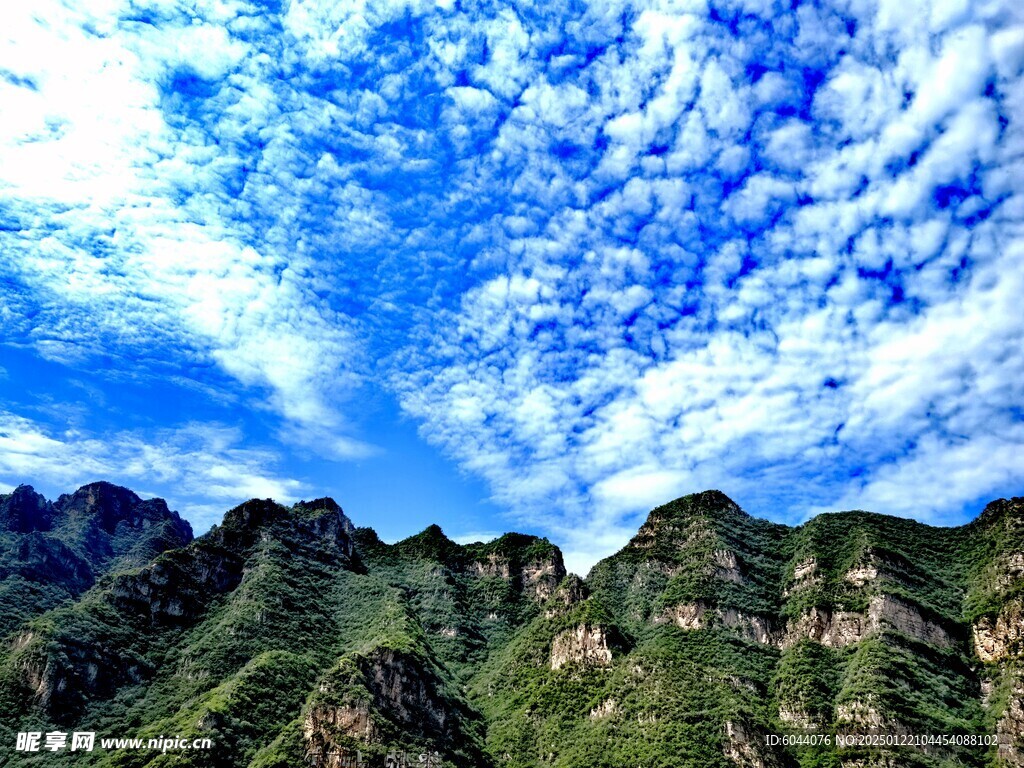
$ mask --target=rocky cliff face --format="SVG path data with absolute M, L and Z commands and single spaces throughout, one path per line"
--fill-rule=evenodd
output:
M 570 573 L 558 586 L 547 601 L 544 612 L 546 618 L 569 616 L 572 608 L 580 604 L 588 598 L 590 593 L 584 581 L 578 576 Z
M 320 685 L 317 697 L 306 713 L 304 723 L 304 737 L 311 747 L 322 745 L 329 751 L 345 739 L 353 739 L 365 745 L 378 744 L 389 723 L 397 723 L 442 738 L 450 734 L 450 714 L 438 683 L 430 674 L 429 667 L 421 658 L 390 648 L 382 647 L 373 650 L 370 654 L 348 657 L 345 664 Z
M 1024 680 L 1019 671 L 1015 670 L 1006 674 L 1004 686 L 1007 691 L 1007 700 L 996 726 L 996 732 L 1001 738 L 998 754 L 999 758 L 1005 761 L 1005 765 L 1014 767 L 1024 765 Z
M 397 743 L 412 741 L 418 754 L 450 752 L 452 742 L 457 742 L 477 760 L 482 760 L 475 728 L 480 722 L 463 703 L 449 691 L 434 661 L 418 652 L 379 645 L 366 654 L 356 653 L 345 656 L 324 678 L 305 709 L 303 721 L 303 755 L 325 756 L 327 765 L 343 765 L 357 753 L 371 755 L 394 749 Z
M 568 664 L 587 666 L 609 666 L 612 662 L 612 652 L 606 627 L 582 624 L 557 634 L 553 640 L 550 658 L 550 666 L 554 671 Z
M 143 500 L 129 490 L 107 483 L 93 483 L 61 497 L 52 504 L 26 484 L 18 487 L 10 494 L 0 496 L 0 637 L 10 633 L 26 620 L 83 593 L 105 574 L 148 562 L 164 551 L 187 545 L 192 539 L 191 527 L 159 499 Z
M 35 531 L 15 538 L 8 552 L 8 560 L 0 569 L 0 578 L 19 576 L 28 582 L 58 584 L 66 588 L 70 594 L 81 594 L 94 582 L 94 574 L 89 562 L 57 538 Z
M 725 725 L 725 738 L 723 753 L 732 763 L 743 768 L 782 768 L 786 763 L 784 758 L 765 747 L 764 737 L 743 723 L 726 720 Z
M 664 613 L 653 618 L 653 624 L 671 622 L 682 629 L 691 630 L 720 627 L 727 628 L 742 637 L 763 644 L 776 645 L 782 642 L 783 632 L 778 623 L 765 616 L 750 615 L 740 610 L 729 607 L 723 608 L 710 606 L 702 602 L 677 605 L 667 609 Z
M 0 532 L 13 542 L 23 541 L 18 534 L 31 534 L 38 550 L 44 542 L 58 541 L 87 563 L 95 576 L 114 566 L 125 567 L 146 562 L 161 551 L 183 546 L 192 540 L 191 528 L 160 499 L 144 500 L 125 488 L 102 482 L 84 486 L 71 494 L 63 494 L 53 505 L 27 485 L 20 486 L 8 495 L 0 496 Z
M 539 604 L 548 599 L 565 576 L 566 572 L 560 551 L 543 540 L 517 534 L 508 534 L 486 545 L 472 545 L 464 550 L 464 555 L 468 561 L 466 572 L 479 579 L 500 579 L 528 600 Z
M 28 533 L 34 531 L 50 531 L 53 515 L 53 506 L 41 495 L 36 493 L 30 485 L 20 485 L 10 494 L 0 494 L 0 530 L 15 533 Z
M 804 638 L 835 648 L 847 646 L 886 631 L 896 632 L 919 641 L 943 647 L 950 647 L 954 641 L 948 630 L 939 624 L 924 617 L 917 607 L 891 595 L 881 594 L 871 596 L 867 609 L 863 611 L 835 611 L 815 607 L 810 609 L 788 624 L 782 643 L 783 647 L 790 647 Z

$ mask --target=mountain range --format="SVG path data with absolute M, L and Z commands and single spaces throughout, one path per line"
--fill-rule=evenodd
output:
M 196 766 L 258 768 L 430 765 L 464 768 L 705 768 L 1023 766 L 1024 702 L 1024 498 L 997 500 L 968 525 L 949 529 L 862 511 L 823 514 L 795 528 L 752 517 L 717 490 L 686 496 L 654 509 L 632 540 L 582 578 L 566 572 L 559 549 L 546 539 L 512 532 L 487 543 L 457 545 L 436 526 L 394 544 L 384 543 L 371 528 L 356 527 L 330 497 L 287 506 L 254 498 L 227 512 L 221 524 L 199 538 L 165 503 L 108 483 L 94 483 L 51 502 L 24 485 L 0 500 L 0 766 Z M 210 749 L 103 748 L 18 750 L 18 734 L 91 732 L 103 737 L 210 738 Z M 884 736 L 883 745 L 775 744 L 772 737 L 834 734 Z M 998 744 L 957 746 L 956 735 L 998 737 Z

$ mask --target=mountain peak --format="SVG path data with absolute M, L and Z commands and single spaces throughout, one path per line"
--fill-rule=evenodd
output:
M 354 528 L 337 504 L 329 500 L 317 500 L 313 502 L 301 502 L 289 508 L 271 499 L 253 498 L 235 507 L 225 514 L 222 522 L 198 541 L 209 541 L 243 559 L 266 544 L 268 552 L 284 546 L 293 553 L 302 552 L 318 560 L 341 563 L 344 567 L 359 570 L 362 566 L 356 553 L 353 536 Z
M 332 497 L 322 497 L 308 501 L 301 500 L 295 504 L 293 508 L 311 511 L 315 511 L 322 510 L 336 512 L 343 512 L 340 506 Z
M 37 594 L 35 604 L 45 609 L 68 597 L 76 597 L 92 585 L 98 577 L 147 563 L 162 552 L 186 546 L 192 539 L 191 527 L 160 499 L 144 500 L 129 490 L 104 481 L 83 486 L 73 493 L 61 495 L 56 503 L 51 503 L 28 485 L 20 485 L 10 494 L 0 495 L 0 531 L 5 541 L 5 562 L 0 563 L 0 637 L 33 614 L 25 594 Z
M 249 529 L 255 529 L 291 517 L 290 510 L 269 498 L 264 499 L 252 498 L 236 506 L 225 513 L 222 524 L 225 527 Z
M 995 500 L 986 505 L 983 511 L 972 524 L 982 526 L 1002 525 L 1008 529 L 1012 528 L 1020 529 L 1024 520 L 1024 497 L 1013 497 Z
M 732 499 L 719 490 L 712 489 L 696 493 L 685 495 L 658 507 L 651 511 L 648 519 L 686 518 L 701 517 L 719 519 L 723 517 L 750 517 Z
M 416 557 L 441 562 L 453 562 L 462 559 L 462 547 L 446 536 L 441 527 L 436 524 L 431 524 L 419 533 L 397 542 L 393 545 L 394 550 L 408 556 Z
M 738 505 L 729 497 L 721 491 L 716 489 L 709 489 L 704 491 L 691 494 L 681 497 L 670 504 L 682 501 L 686 501 L 692 506 L 695 511 L 710 511 L 726 509 L 742 511 Z
M 121 543 L 112 549 L 126 551 L 134 547 L 135 532 L 152 528 L 166 528 L 167 546 L 179 546 L 190 542 L 193 536 L 190 524 L 169 508 L 166 502 L 161 498 L 143 499 L 129 489 L 104 481 L 86 484 L 70 494 L 62 494 L 53 505 L 52 528 L 67 526 L 78 532 L 74 537 L 82 547 L 99 551 L 107 550 L 111 545 L 106 539 L 122 539 Z
M 188 538 L 191 538 L 191 527 L 175 513 L 171 511 L 164 500 L 159 498 L 144 500 L 131 490 L 105 481 L 100 481 L 84 485 L 71 494 L 62 494 L 54 504 L 56 515 L 64 519 L 83 517 L 92 518 L 105 533 L 112 534 L 120 523 L 126 523 L 133 528 L 143 527 L 149 523 L 156 523 L 171 520 L 183 529 L 188 527 Z
M 302 500 L 293 505 L 293 510 L 311 515 L 315 515 L 321 513 L 325 513 L 337 515 L 345 532 L 351 535 L 355 530 L 355 526 L 345 514 L 341 506 L 332 497 L 323 497 L 308 501 Z
M 10 494 L 0 495 L 0 529 L 17 533 L 25 533 L 38 530 L 42 531 L 49 530 L 52 520 L 52 507 L 43 496 L 35 492 L 32 486 L 23 484 L 14 489 Z
M 83 485 L 71 494 L 62 494 L 57 501 L 67 499 L 70 504 L 72 499 L 94 504 L 100 501 L 113 500 L 126 503 L 136 503 L 141 500 L 139 496 L 129 489 L 107 481 L 97 481 Z
M 653 509 L 649 514 L 647 520 L 640 530 L 639 535 L 646 530 L 657 529 L 669 522 L 691 520 L 697 518 L 720 519 L 726 517 L 750 517 L 735 502 L 719 490 L 707 490 L 702 492 L 685 495 Z

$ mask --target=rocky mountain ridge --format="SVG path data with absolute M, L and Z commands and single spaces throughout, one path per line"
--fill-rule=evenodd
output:
M 119 569 L 145 564 L 162 551 L 185 546 L 192 540 L 192 528 L 160 499 L 144 500 L 132 492 L 109 483 L 100 482 L 84 486 L 71 494 L 63 494 L 52 504 L 28 485 L 18 486 L 12 493 L 0 496 L 0 635 L 7 635 L 26 620 L 70 598 L 80 596 L 104 575 Z
M 44 555 L 57 563 L 36 572 L 65 591 L 15 618 L 0 651 L 0 765 L 63 765 L 72 755 L 13 753 L 14 731 L 57 728 L 210 735 L 218 755 L 105 752 L 72 756 L 83 766 L 218 765 L 256 768 L 384 763 L 389 753 L 435 754 L 448 766 L 539 768 L 543 766 L 973 766 L 1022 765 L 1024 684 L 1018 660 L 1024 651 L 1024 499 L 994 501 L 977 520 L 960 528 L 939 528 L 865 512 L 827 513 L 795 529 L 751 517 L 717 490 L 687 496 L 655 509 L 630 543 L 581 578 L 566 573 L 558 547 L 536 537 L 511 533 L 486 544 L 458 545 L 435 526 L 395 544 L 384 544 L 370 528 L 356 528 L 331 498 L 287 506 L 255 499 L 228 511 L 221 525 L 193 541 L 166 506 L 105 484 L 93 484 L 50 504 L 24 486 L 0 499 L 0 521 L 7 546 L 0 573 L 14 573 L 43 534 L 73 553 L 74 561 L 48 540 Z M 768 747 L 765 735 L 809 731 L 903 734 L 1000 734 L 1003 743 L 989 748 L 925 746 L 848 749 Z

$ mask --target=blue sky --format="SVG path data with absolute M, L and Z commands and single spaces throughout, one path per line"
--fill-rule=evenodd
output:
M 754 514 L 795 524 L 823 510 L 865 508 L 947 525 L 970 519 L 989 498 L 1024 493 L 1024 132 L 1024 17 L 1011 0 L 850 0 L 846 2 L 435 2 L 129 2 L 13 4 L 0 15 L 0 485 L 28 482 L 51 495 L 102 477 L 166 498 L 202 531 L 243 498 L 335 496 L 355 520 L 396 539 L 437 520 L 452 537 L 469 538 L 514 528 L 551 536 L 579 572 L 625 542 L 651 506 L 692 491 L 719 487 Z

